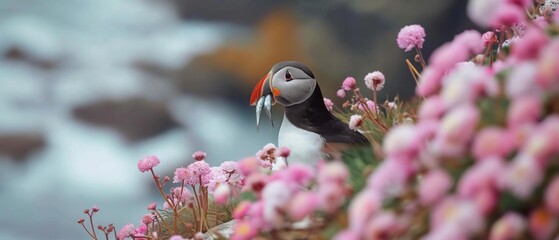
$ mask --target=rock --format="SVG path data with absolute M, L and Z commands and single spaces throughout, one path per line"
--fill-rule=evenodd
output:
M 128 139 L 132 141 L 136 141 L 155 136 L 180 125 L 171 115 L 164 102 L 154 102 L 137 98 L 118 101 L 112 100 L 106 100 L 88 105 L 78 107 L 72 110 L 73 114 L 77 119 L 91 124 L 113 128 L 123 135 Z
M 5 135 L 0 135 L 0 155 L 4 155 L 9 157 L 15 160 L 20 161 L 27 159 L 28 155 L 45 147 L 45 142 L 44 136 L 37 134 L 7 134 Z

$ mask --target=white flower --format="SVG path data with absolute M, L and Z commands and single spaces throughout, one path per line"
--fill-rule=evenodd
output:
M 367 87 L 372 90 L 376 91 L 380 91 L 383 87 L 385 83 L 385 77 L 382 73 L 378 71 L 374 71 L 374 72 L 369 73 L 365 76 L 364 80 Z

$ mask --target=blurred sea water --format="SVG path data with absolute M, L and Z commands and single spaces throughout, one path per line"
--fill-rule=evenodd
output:
M 164 69 L 176 69 L 184 66 L 192 57 L 215 48 L 223 41 L 227 26 L 211 23 L 180 20 L 174 10 L 164 2 L 143 0 L 58 0 L 54 1 L 34 0 L 2 0 L 0 4 L 0 53 L 5 55 L 16 48 L 26 61 L 0 57 L 0 134 L 32 133 L 45 136 L 45 147 L 27 157 L 24 163 L 18 163 L 6 156 L 0 156 L 0 240 L 61 239 L 86 239 L 87 235 L 76 222 L 82 215 L 82 210 L 98 204 L 101 210 L 95 217 L 95 225 L 113 223 L 119 228 L 129 222 L 138 225 L 147 205 L 156 200 L 160 205 L 163 201 L 154 194 L 149 175 L 140 173 L 135 166 L 142 156 L 155 154 L 163 161 L 156 171 L 162 174 L 169 174 L 195 151 L 201 149 L 208 152 L 209 160 L 214 165 L 226 160 L 235 160 L 254 153 L 259 147 L 273 140 L 273 129 L 269 128 L 256 133 L 253 119 L 238 113 L 228 102 L 218 99 L 208 100 L 176 93 L 166 79 L 156 79 L 138 68 L 138 62 L 147 62 Z M 80 122 L 71 113 L 75 107 L 105 99 L 117 100 L 135 97 L 151 100 L 164 100 L 173 117 L 183 126 L 195 126 L 188 128 L 178 127 L 140 142 L 130 142 L 114 130 Z

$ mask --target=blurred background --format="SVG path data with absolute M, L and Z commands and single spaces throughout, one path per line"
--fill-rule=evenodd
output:
M 76 220 L 83 217 L 82 210 L 97 204 L 102 210 L 96 215 L 95 225 L 113 223 L 119 228 L 128 222 L 138 225 L 147 205 L 154 201 L 162 204 L 149 175 L 140 173 L 135 164 L 146 155 L 157 155 L 163 163 L 155 169 L 159 174 L 172 176 L 174 169 L 190 162 L 193 151 L 202 150 L 208 152 L 208 161 L 214 165 L 252 155 L 268 142 L 276 143 L 277 130 L 265 120 L 257 133 L 253 108 L 247 105 L 253 85 L 278 61 L 295 60 L 304 62 L 313 69 L 325 96 L 341 104 L 335 93 L 345 76 L 353 76 L 360 81 L 369 72 L 381 70 L 388 82 L 380 94 L 382 100 L 398 95 L 408 99 L 413 93 L 415 84 L 404 62 L 405 58 L 413 59 L 414 53 L 405 53 L 397 47 L 395 40 L 400 27 L 411 24 L 421 24 L 427 32 L 424 54 L 427 58 L 435 47 L 451 39 L 453 35 L 473 26 L 465 16 L 466 1 L 428 0 L 351 0 L 291 1 L 279 0 L 204 0 L 0 0 L 0 240 L 51 239 L 88 239 Z M 274 111 L 277 124 L 281 121 L 281 108 Z

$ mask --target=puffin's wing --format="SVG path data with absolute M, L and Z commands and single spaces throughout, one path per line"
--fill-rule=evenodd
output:
M 320 128 L 323 130 L 319 134 L 325 139 L 327 143 L 343 143 L 353 145 L 369 145 L 370 143 L 368 139 L 360 133 L 356 131 L 349 129 L 349 126 L 340 120 L 334 117 L 328 122 L 327 127 Z

